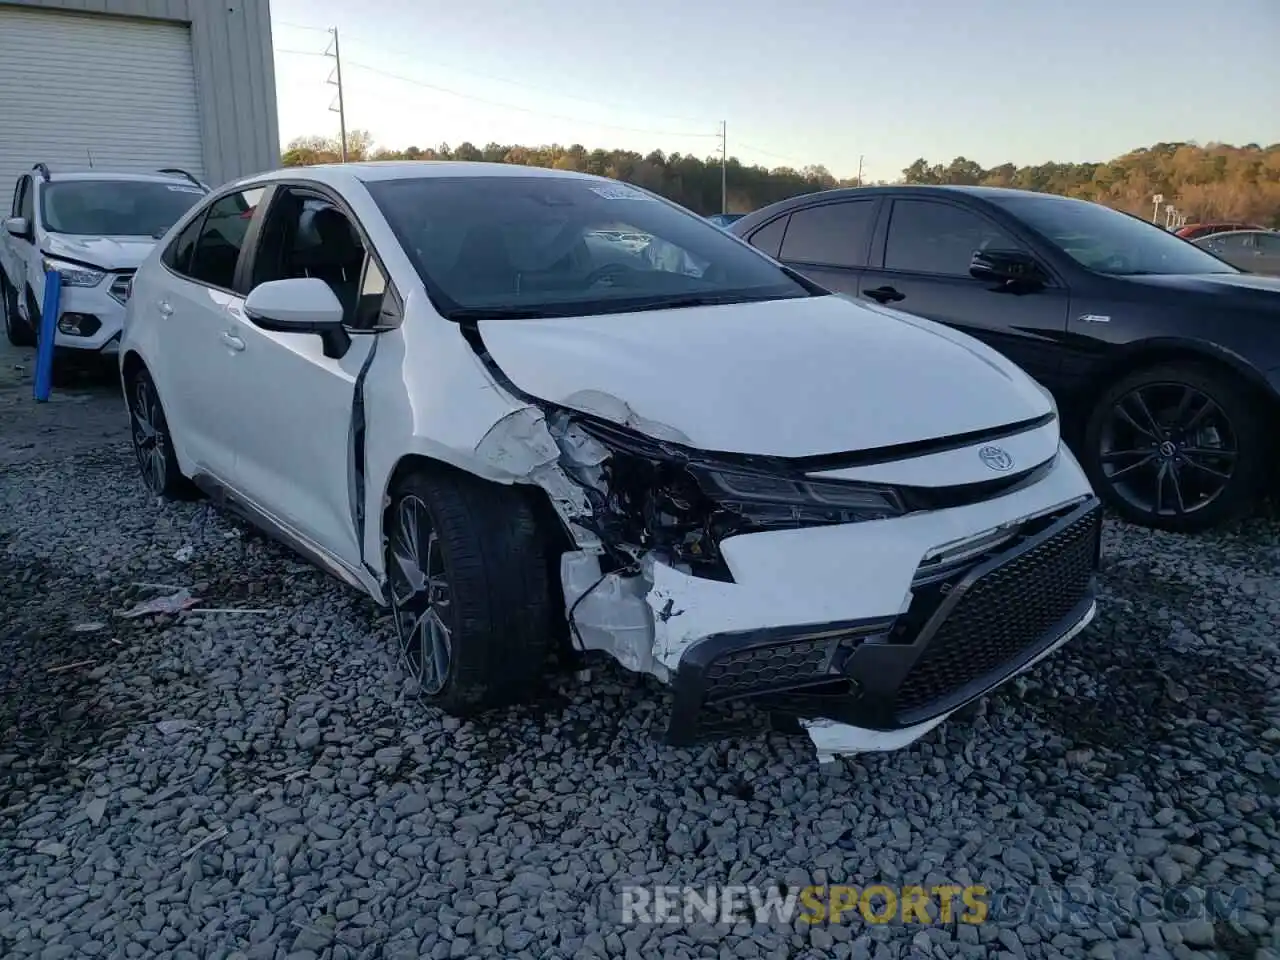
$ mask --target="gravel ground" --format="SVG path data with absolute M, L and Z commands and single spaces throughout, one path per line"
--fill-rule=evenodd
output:
M 807 739 L 770 732 L 677 751 L 656 742 L 668 702 L 660 688 L 605 666 L 589 685 L 560 680 L 540 703 L 471 724 L 442 717 L 403 697 L 389 621 L 369 602 L 205 505 L 160 505 L 144 495 L 121 435 L 108 431 L 92 449 L 23 447 L 0 477 L 0 957 L 336 958 L 503 957 L 1280 957 L 1280 832 L 1277 828 L 1280 724 L 1280 522 L 1259 518 L 1237 533 L 1189 540 L 1112 524 L 1107 529 L 1101 612 L 1094 626 L 1047 664 L 987 702 L 970 721 L 948 723 L 909 750 L 818 765 Z M 623 883 L 877 883 L 982 883 L 1000 894 L 1086 884 L 1098 898 L 1072 919 L 1022 911 L 1015 897 L 985 924 L 781 926 L 774 924 L 622 926 L 619 911 Z M 1234 921 L 1156 915 L 1139 924 L 1105 909 L 1099 894 L 1184 885 L 1240 896 Z M 189 587 L 205 606 L 267 612 L 122 618 L 119 612 L 159 591 L 138 583 Z M 109 389 L 59 409 L 113 421 Z

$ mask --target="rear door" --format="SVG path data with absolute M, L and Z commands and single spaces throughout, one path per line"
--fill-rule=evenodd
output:
M 863 269 L 867 263 L 873 230 L 880 201 L 876 197 L 826 202 L 800 208 L 765 225 L 749 237 L 749 242 L 834 292 L 856 295 Z
M 983 211 L 951 199 L 894 198 L 873 243 L 870 266 L 865 270 L 859 292 L 862 297 L 945 324 L 980 339 L 1000 351 L 1049 388 L 1057 389 L 1061 377 L 1060 344 L 1067 327 L 1070 303 L 1066 287 L 1051 277 L 1042 288 L 1018 288 L 973 278 L 968 271 L 975 250 L 1031 250 Z
M 153 369 L 170 424 L 184 448 L 192 470 L 210 474 L 226 485 L 235 477 L 240 425 L 236 420 L 234 386 L 242 360 L 242 346 L 226 333 L 233 318 L 242 314 L 244 297 L 236 287 L 237 267 L 264 188 L 233 191 L 218 198 L 180 233 L 160 259 L 166 268 L 162 283 L 146 289 L 148 300 L 134 308 L 152 313 L 160 352 Z

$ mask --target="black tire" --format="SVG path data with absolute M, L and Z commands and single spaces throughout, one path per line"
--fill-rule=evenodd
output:
M 1270 455 L 1266 411 L 1237 376 L 1204 363 L 1175 361 L 1133 371 L 1106 388 L 1092 409 L 1084 431 L 1082 464 L 1098 494 L 1122 517 L 1139 525 L 1183 533 L 1199 532 L 1240 519 L 1256 505 L 1267 471 Z
M 17 291 L 0 275 L 0 310 L 3 314 L 6 336 L 12 345 L 22 347 L 35 347 L 34 329 L 19 316 Z
M 129 413 L 133 446 L 143 481 L 151 493 L 164 499 L 178 501 L 196 499 L 200 494 L 190 480 L 181 472 L 172 441 L 172 437 L 154 382 L 145 368 L 139 366 L 129 374 L 126 381 L 126 401 Z
M 384 526 L 384 551 L 391 603 L 403 662 L 428 703 L 456 716 L 469 716 L 494 707 L 526 700 L 538 690 L 546 666 L 554 625 L 546 544 L 529 500 L 520 489 L 485 482 L 446 467 L 414 468 L 393 486 Z M 434 608 L 436 620 L 446 628 L 447 666 L 437 673 L 421 649 L 433 636 L 427 607 Z M 415 555 L 423 586 L 415 592 L 396 553 Z M 405 527 L 417 529 L 417 540 L 410 544 Z

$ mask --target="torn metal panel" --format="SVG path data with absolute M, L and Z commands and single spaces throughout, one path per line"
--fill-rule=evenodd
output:
M 561 573 L 567 614 L 576 646 L 583 650 L 601 650 L 609 653 L 624 667 L 635 672 L 651 674 L 666 682 L 669 676 L 666 666 L 653 658 L 654 619 L 645 600 L 651 582 L 638 571 L 601 573 L 600 556 L 581 551 L 562 554 Z
M 655 439 L 684 444 L 690 443 L 690 439 L 684 432 L 673 426 L 641 416 L 625 400 L 600 390 L 587 389 L 575 392 L 562 400 L 565 406 L 587 413 L 635 430 Z

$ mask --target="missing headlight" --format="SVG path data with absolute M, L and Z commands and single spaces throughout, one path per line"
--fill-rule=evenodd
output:
M 693 450 L 568 412 L 559 412 L 547 418 L 561 451 L 561 468 L 585 490 L 593 515 L 581 521 L 613 551 L 629 556 L 655 549 L 702 576 L 730 579 L 718 547 L 725 538 L 744 533 L 866 521 L 901 515 L 904 511 L 900 497 L 893 489 L 850 483 L 811 480 L 768 458 L 742 458 L 751 464 L 721 462 L 726 458 Z

